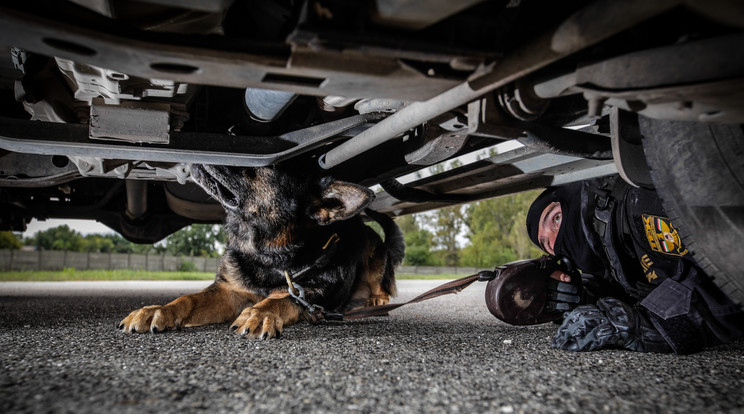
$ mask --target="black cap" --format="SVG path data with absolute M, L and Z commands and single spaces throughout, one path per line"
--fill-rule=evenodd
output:
M 541 247 L 538 240 L 539 222 L 540 218 L 545 208 L 553 202 L 560 201 L 556 193 L 561 187 L 549 187 L 538 196 L 532 204 L 529 209 L 526 220 L 527 231 L 530 238 L 536 246 Z

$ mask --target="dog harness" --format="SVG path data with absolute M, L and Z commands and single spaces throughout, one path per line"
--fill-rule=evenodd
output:
M 320 256 L 311 264 L 301 269 L 293 274 L 286 270 L 282 271 L 288 284 L 288 292 L 293 299 L 305 310 L 312 321 L 327 319 L 337 320 L 339 314 L 327 311 L 321 306 L 308 302 L 305 297 L 305 290 L 298 282 L 306 277 L 311 269 L 324 267 L 328 264 L 335 253 L 337 249 L 340 238 L 337 233 L 333 233 L 322 247 Z

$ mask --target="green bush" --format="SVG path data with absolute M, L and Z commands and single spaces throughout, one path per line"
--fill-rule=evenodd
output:
M 196 266 L 193 262 L 188 261 L 184 261 L 180 264 L 179 268 L 179 272 L 197 272 L 198 270 Z
M 0 249 L 5 249 L 16 250 L 21 248 L 23 244 L 16 236 L 15 234 L 9 231 L 2 231 L 0 234 Z

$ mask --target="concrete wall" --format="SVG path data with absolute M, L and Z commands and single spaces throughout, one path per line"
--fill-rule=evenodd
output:
M 157 254 L 142 255 L 138 254 L 94 253 L 59 251 L 34 251 L 4 250 L 0 249 L 0 269 L 5 271 L 14 270 L 20 271 L 39 270 L 61 270 L 67 268 L 73 268 L 78 270 L 107 269 L 124 269 L 158 271 L 178 271 L 184 261 L 193 263 L 198 271 L 207 272 L 216 272 L 218 259 L 214 258 L 196 257 L 185 256 L 181 257 Z
M 67 268 L 73 268 L 78 270 L 101 269 L 124 269 L 158 271 L 178 271 L 182 263 L 187 262 L 193 263 L 198 271 L 205 272 L 216 272 L 218 259 L 212 258 L 184 256 L 182 257 L 157 254 L 147 254 L 87 253 L 81 252 L 0 250 L 0 269 L 5 271 L 12 270 L 26 271 L 31 270 L 61 270 Z M 477 273 L 480 269 L 469 267 L 400 266 L 396 271 L 397 274 L 437 275 L 442 274 L 467 275 Z

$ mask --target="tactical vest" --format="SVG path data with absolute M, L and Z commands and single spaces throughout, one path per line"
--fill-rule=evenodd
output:
M 646 190 L 635 189 L 617 176 L 604 179 L 598 187 L 588 189 L 589 197 L 594 197 L 589 202 L 593 210 L 592 222 L 594 231 L 599 238 L 611 279 L 620 284 L 628 294 L 638 300 L 643 299 L 667 277 L 668 271 L 652 268 L 658 263 L 665 263 L 664 269 L 670 267 L 668 258 L 661 257 L 651 247 L 659 233 L 645 232 L 643 221 L 657 219 L 673 229 L 673 233 L 666 237 L 679 239 L 678 234 L 666 217 L 663 208 L 655 194 Z
M 605 276 L 618 284 L 643 307 L 647 309 L 652 322 L 678 354 L 698 351 L 702 346 L 727 340 L 742 334 L 744 318 L 741 308 L 730 300 L 699 267 L 685 247 L 675 226 L 668 218 L 655 192 L 632 187 L 615 175 L 602 180 L 586 182 L 582 194 L 582 208 L 591 214 L 591 224 L 601 248 L 608 271 Z

